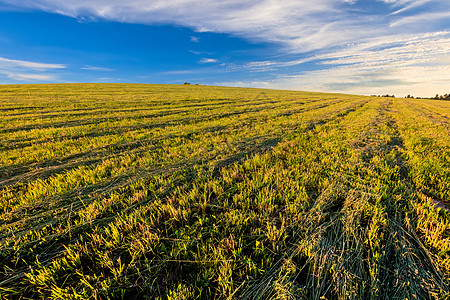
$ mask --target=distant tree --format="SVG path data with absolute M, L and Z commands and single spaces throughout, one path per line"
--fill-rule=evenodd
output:
M 189 82 L 185 82 L 184 85 L 190 85 L 190 83 Z
M 450 100 L 450 94 L 446 94 L 442 95 L 436 94 L 437 95 L 433 98 L 429 98 L 431 99 L 440 100 Z

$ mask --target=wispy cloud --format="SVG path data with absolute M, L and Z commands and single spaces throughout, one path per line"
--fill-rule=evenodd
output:
M 203 58 L 198 62 L 203 63 L 214 63 L 218 62 L 218 60 L 213 58 Z
M 214 53 L 206 51 L 202 51 L 188 50 L 188 52 L 189 52 L 196 55 L 213 55 Z
M 57 81 L 58 79 L 55 74 L 49 74 L 49 69 L 52 73 L 58 69 L 64 69 L 68 67 L 63 64 L 46 63 L 26 61 L 25 60 L 7 59 L 9 58 L 0 57 L 0 72 L 5 78 L 14 80 L 19 81 Z
M 167 75 L 178 75 L 191 74 L 195 72 L 192 70 L 173 70 L 175 71 L 170 71 L 162 72 L 162 74 Z
M 364 67 L 365 66 L 342 66 L 320 70 L 306 71 L 300 74 L 286 75 L 282 75 L 274 79 L 265 81 L 233 82 L 229 82 L 217 83 L 222 85 L 270 88 L 331 92 L 340 92 L 344 93 L 369 95 L 374 94 L 385 94 L 387 93 L 402 97 L 408 94 L 424 97 L 433 96 L 437 93 L 443 94 L 448 93 L 448 88 L 450 85 L 450 65 L 448 64 L 438 64 L 430 66 L 418 65 L 405 66 L 401 68 L 382 69 L 378 70 Z
M 435 12 L 423 13 L 415 15 L 403 17 L 396 20 L 389 24 L 390 27 L 395 27 L 408 24 L 417 24 L 423 22 L 429 21 L 435 22 L 439 22 L 443 19 L 448 18 L 450 18 L 450 11 L 446 11 L 442 12 Z
M 270 61 L 253 61 L 255 62 L 249 62 L 244 64 L 226 63 L 219 64 L 227 71 L 233 72 L 240 71 L 260 72 L 271 71 L 269 70 L 274 70 L 274 67 L 278 65 L 276 62 Z
M 377 40 L 351 47 L 345 50 L 334 52 L 327 54 L 316 56 L 315 59 L 320 60 L 322 64 L 333 65 L 351 65 L 352 67 L 363 66 L 369 68 L 395 68 L 401 66 L 431 63 L 441 56 L 450 54 L 450 32 L 444 31 L 431 34 L 427 34 L 404 36 L 390 36 Z
M 410 1 L 393 1 L 394 4 L 403 5 L 403 7 L 391 13 L 391 15 L 393 15 L 403 13 L 411 9 L 416 8 L 429 3 L 434 1 L 432 0 L 412 0 Z M 389 3 L 388 1 L 384 1 L 384 2 L 388 2 Z
M 50 75 L 34 74 L 11 73 L 10 73 L 8 75 L 9 78 L 20 81 L 52 81 L 56 79 L 55 76 Z
M 450 85 L 450 65 L 443 65 L 430 67 L 424 66 L 413 66 L 387 71 L 371 71 L 361 68 L 346 68 L 344 67 L 321 70 L 307 71 L 298 75 L 283 75 L 271 80 L 261 81 L 236 81 L 216 82 L 217 85 L 286 89 L 311 91 L 336 92 L 355 94 L 370 95 L 374 94 L 378 95 L 387 93 L 402 97 L 412 93 L 415 96 L 428 97 L 433 96 L 437 93 L 442 94 L 448 93 L 448 88 Z
M 394 94 L 401 97 L 410 94 L 424 97 L 447 93 L 450 85 L 450 32 L 444 31 L 417 35 L 399 35 L 380 37 L 369 42 L 354 45 L 342 50 L 309 57 L 301 61 L 286 62 L 273 65 L 275 67 L 288 68 L 304 62 L 313 62 L 324 67 L 319 70 L 297 71 L 285 72 L 273 79 L 264 82 L 258 81 L 252 81 L 222 82 L 221 85 L 244 86 L 332 92 L 337 92 L 363 94 Z
M 16 60 L 0 57 L 0 67 L 5 66 L 15 66 L 33 69 L 62 69 L 67 67 L 66 65 L 62 64 L 55 64 L 43 63 L 33 62 L 21 60 Z
M 114 69 L 104 67 L 92 66 L 86 66 L 80 69 L 86 70 L 97 71 L 114 71 Z

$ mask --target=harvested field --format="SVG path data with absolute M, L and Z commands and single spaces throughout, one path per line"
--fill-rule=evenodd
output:
M 450 101 L 403 99 L 274 90 L 197 86 L 119 84 L 53 84 L 49 85 L 2 85 L 0 89 L 0 294 L 3 298 L 104 299 L 443 299 L 450 297 Z

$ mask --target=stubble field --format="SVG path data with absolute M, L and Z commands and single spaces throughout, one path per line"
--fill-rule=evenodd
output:
M 446 208 L 450 201 L 450 101 L 403 99 L 287 91 L 197 86 L 111 84 L 57 84 L 53 85 L 0 85 L 0 294 L 3 298 L 104 299 L 442 299 L 450 297 L 450 212 Z

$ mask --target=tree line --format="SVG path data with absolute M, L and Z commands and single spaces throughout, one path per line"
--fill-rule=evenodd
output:
M 430 99 L 443 100 L 450 100 L 450 94 L 441 95 L 435 94 L 437 95 L 433 98 Z
M 426 99 L 443 100 L 450 100 L 450 94 L 446 94 L 442 95 L 437 94 L 435 95 L 437 96 L 428 98 L 424 97 L 423 98 L 419 97 L 415 97 L 410 95 L 408 95 L 404 98 Z
M 436 94 L 436 96 L 434 97 L 416 97 L 409 95 L 405 96 L 405 98 L 420 99 L 426 99 L 443 100 L 450 100 L 450 94 L 446 94 L 442 95 Z M 391 97 L 396 98 L 394 97 L 396 96 L 387 94 L 385 95 L 373 95 L 371 96 L 380 97 Z

